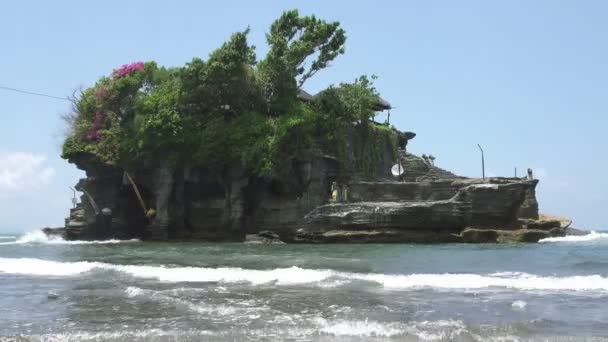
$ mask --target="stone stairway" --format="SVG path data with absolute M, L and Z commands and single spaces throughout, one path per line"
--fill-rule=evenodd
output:
M 401 178 L 402 181 L 409 182 L 427 181 L 431 180 L 446 179 L 460 179 L 465 178 L 456 175 L 451 172 L 430 164 L 422 158 L 401 150 L 399 153 L 401 164 L 404 168 L 405 171 Z
M 427 177 L 433 179 L 461 179 L 465 177 L 458 176 L 451 172 L 433 165 L 429 167 L 429 170 L 426 176 Z
M 82 204 L 80 204 L 75 208 L 70 209 L 70 216 L 65 219 L 65 223 L 66 235 L 69 237 L 75 236 L 79 236 L 83 231 L 87 229 L 88 225 L 86 222 L 84 208 L 82 208 Z

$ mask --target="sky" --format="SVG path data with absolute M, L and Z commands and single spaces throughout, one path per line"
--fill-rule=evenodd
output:
M 413 153 L 435 155 L 437 165 L 464 176 L 481 177 L 480 153 L 476 144 L 483 145 L 487 176 L 512 176 L 516 166 L 520 176 L 529 166 L 540 180 L 537 191 L 541 212 L 571 217 L 577 226 L 592 229 L 608 228 L 603 212 L 608 207 L 607 144 L 605 135 L 608 124 L 608 2 L 602 1 L 326 1 L 112 1 L 22 1 L 3 2 L 0 12 L 0 85 L 62 97 L 70 95 L 78 88 L 92 86 L 97 79 L 125 63 L 154 60 L 164 66 L 181 66 L 195 57 L 205 58 L 234 32 L 251 27 L 250 40 L 261 59 L 267 51 L 265 35 L 272 21 L 290 8 L 331 21 L 339 21 L 347 33 L 346 52 L 304 85 L 311 94 L 342 81 L 351 81 L 361 74 L 377 75 L 376 87 L 392 105 L 391 121 L 397 128 L 418 133 L 407 147 Z M 0 90 L 0 233 L 28 231 L 47 226 L 62 226 L 71 206 L 71 187 L 85 174 L 60 158 L 64 126 L 59 116 L 69 110 L 70 102 Z

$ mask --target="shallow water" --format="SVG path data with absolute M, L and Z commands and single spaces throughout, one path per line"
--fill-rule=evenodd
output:
M 72 242 L 49 240 L 39 231 L 22 236 L 0 236 L 0 336 L 25 336 L 31 340 L 52 341 L 76 340 L 145 341 L 272 341 L 277 340 L 310 341 L 522 340 L 553 339 L 576 340 L 608 336 L 608 234 L 599 233 L 583 238 L 551 239 L 539 244 L 493 245 L 446 244 L 442 245 L 375 244 L 363 245 L 256 245 L 196 243 L 145 243 L 136 241 Z

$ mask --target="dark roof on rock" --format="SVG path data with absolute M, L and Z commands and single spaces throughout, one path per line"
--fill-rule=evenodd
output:
M 378 102 L 374 108 L 377 111 L 381 111 L 391 109 L 392 107 L 389 102 L 385 100 L 381 97 L 378 97 Z
M 416 137 L 416 133 L 412 132 L 404 132 L 402 133 L 405 138 L 409 140 L 414 139 L 412 138 Z
M 314 96 L 302 89 L 299 89 L 298 91 L 297 98 L 303 101 L 308 102 L 312 101 L 314 100 Z

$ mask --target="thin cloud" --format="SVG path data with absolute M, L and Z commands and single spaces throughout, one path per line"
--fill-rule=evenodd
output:
M 0 190 L 20 190 L 42 186 L 48 184 L 52 180 L 55 175 L 55 169 L 46 165 L 46 157 L 42 155 L 24 152 L 12 152 L 4 153 L 0 152 Z

